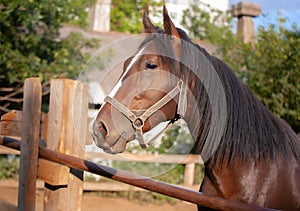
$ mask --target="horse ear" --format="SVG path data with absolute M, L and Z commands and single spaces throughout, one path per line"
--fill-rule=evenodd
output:
M 146 12 L 147 11 L 142 11 L 143 15 L 143 21 L 144 33 L 155 33 L 155 27 L 150 20 Z
M 176 37 L 180 39 L 180 37 L 179 33 L 171 19 L 168 14 L 168 12 L 165 6 L 163 8 L 164 27 L 164 28 L 166 32 L 166 34 Z
M 128 58 L 124 61 L 123 67 L 123 71 L 126 71 L 126 69 L 129 65 L 133 58 L 133 56 L 132 56 Z
M 164 26 L 165 31 L 167 35 L 170 35 L 173 41 L 172 43 L 175 53 L 179 59 L 180 57 L 180 48 L 181 40 L 180 35 L 174 24 L 168 14 L 168 12 L 165 6 L 163 8 Z

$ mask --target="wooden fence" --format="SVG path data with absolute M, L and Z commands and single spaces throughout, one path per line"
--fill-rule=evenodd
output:
M 5 136 L 0 136 L 0 144 L 17 150 L 21 150 L 19 190 L 18 201 L 18 210 L 35 210 L 36 178 L 42 179 L 45 183 L 44 198 L 44 210 L 80 210 L 82 192 L 83 190 L 83 170 L 96 174 L 121 182 L 183 200 L 220 210 L 271 210 L 228 200 L 222 198 L 210 196 L 194 191 L 182 188 L 138 175 L 97 164 L 83 159 L 85 155 L 83 148 L 86 142 L 87 132 L 87 86 L 77 81 L 57 79 L 51 82 L 50 93 L 50 106 L 49 110 L 48 121 L 43 123 L 47 125 L 47 132 L 43 133 L 41 127 L 41 87 L 39 78 L 30 78 L 25 81 L 24 94 L 24 102 L 22 114 L 21 141 Z M 193 158 L 187 156 L 183 163 L 190 164 L 194 162 Z M 43 134 L 46 134 L 46 144 L 40 141 Z
M 11 117 L 15 116 L 17 121 L 12 124 L 5 117 L 1 124 L 1 134 L 6 135 L 20 136 L 22 140 L 21 144 L 19 184 L 18 203 L 18 210 L 35 210 L 35 200 L 36 180 L 31 178 L 38 178 L 45 181 L 44 190 L 44 210 L 79 210 L 81 203 L 83 172 L 66 166 L 51 162 L 45 159 L 38 159 L 38 148 L 43 145 L 47 145 L 47 149 L 66 154 L 71 154 L 78 157 L 85 157 L 85 152 L 81 146 L 85 145 L 87 136 L 88 96 L 87 85 L 76 81 L 65 79 L 56 79 L 51 81 L 50 90 L 50 95 L 49 112 L 47 116 L 41 115 L 41 102 L 42 90 L 40 78 L 30 78 L 25 80 L 24 90 L 23 109 L 21 114 L 20 112 L 10 113 Z M 9 130 L 14 132 L 11 134 L 7 134 Z M 47 140 L 45 144 L 39 140 Z
M 103 160 L 119 161 L 126 162 L 133 161 L 147 163 L 173 164 L 184 164 L 185 166 L 183 183 L 182 185 L 190 188 L 194 183 L 195 168 L 196 164 L 203 164 L 201 156 L 197 155 L 186 155 L 164 154 L 157 155 L 147 154 L 135 154 L 125 153 L 114 155 L 98 152 L 86 152 L 85 156 L 91 160 L 95 159 L 95 158 Z M 22 128 L 22 111 L 12 111 L 2 116 L 0 124 L 0 135 L 3 135 L 13 137 L 17 139 L 20 139 Z M 48 125 L 47 123 L 48 119 L 48 115 L 42 113 L 41 118 L 40 140 L 46 140 L 47 134 L 47 129 Z M 6 147 L 0 146 L 0 154 L 20 154 L 20 152 Z M 100 190 L 106 190 L 101 188 L 97 188 Z M 121 191 L 125 188 L 120 187 Z M 115 190 L 119 190 L 116 187 Z M 91 141 L 86 141 L 89 143 Z

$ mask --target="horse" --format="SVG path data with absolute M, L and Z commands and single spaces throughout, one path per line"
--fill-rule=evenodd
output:
M 163 121 L 169 121 L 174 122 L 181 118 L 186 122 L 195 141 L 192 152 L 203 155 L 205 174 L 199 191 L 206 194 L 261 207 L 285 210 L 300 210 L 300 139 L 287 123 L 270 112 L 255 96 L 248 86 L 238 78 L 231 68 L 218 58 L 209 54 L 206 50 L 193 42 L 182 29 L 176 28 L 164 6 L 163 11 L 163 29 L 153 25 L 145 11 L 142 18 L 145 37 L 137 52 L 125 61 L 123 67 L 123 72 L 116 90 L 112 96 L 107 96 L 93 123 L 92 130 L 92 135 L 97 146 L 109 153 L 122 153 L 126 148 L 126 144 L 134 139 L 138 140 L 142 148 L 147 148 L 149 144 L 143 138 L 143 133 L 147 132 Z M 211 210 L 211 209 L 198 205 L 198 210 Z

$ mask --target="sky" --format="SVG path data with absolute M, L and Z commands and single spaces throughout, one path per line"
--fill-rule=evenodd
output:
M 291 28 L 292 23 L 297 23 L 299 29 L 300 27 L 300 0 L 245 0 L 246 2 L 250 2 L 257 3 L 261 6 L 262 12 L 262 14 L 258 17 L 254 18 L 255 28 L 259 26 L 266 26 L 270 23 L 278 23 L 276 18 L 278 18 L 278 12 L 280 12 L 282 17 L 286 18 L 288 22 L 284 25 Z M 229 0 L 229 8 L 231 8 L 231 5 L 241 2 L 243 0 Z

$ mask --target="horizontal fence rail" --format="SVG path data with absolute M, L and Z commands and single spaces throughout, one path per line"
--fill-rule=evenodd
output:
M 128 161 L 133 162 L 156 163 L 178 164 L 188 164 L 192 163 L 203 164 L 203 162 L 200 155 L 188 154 L 189 155 L 171 154 L 160 154 L 156 155 L 150 154 L 137 154 L 127 153 L 125 152 L 121 154 L 110 154 L 99 152 L 86 152 L 86 156 L 90 159 L 99 158 L 105 160 L 124 161 L 124 162 Z
M 214 209 L 220 210 L 233 211 L 237 210 L 250 211 L 270 211 L 275 209 L 262 208 L 252 205 L 244 204 L 240 202 L 233 201 L 218 197 L 208 195 L 198 192 L 186 189 L 180 187 L 135 174 L 124 171 L 119 170 L 102 165 L 96 164 L 90 161 L 79 158 L 61 153 L 45 148 L 39 148 L 39 158 L 41 158 L 64 165 L 80 170 L 85 171 L 99 175 L 121 182 L 145 189 L 172 197 L 182 200 L 197 204 Z M 18 150 L 20 149 L 21 142 L 15 139 L 4 136 L 0 136 L 0 145 L 1 145 Z
M 136 162 L 149 163 L 172 164 L 183 164 L 184 166 L 183 184 L 186 186 L 193 186 L 194 184 L 195 174 L 195 170 L 196 164 L 204 164 L 202 159 L 200 155 L 189 154 L 185 155 L 173 154 L 156 154 L 158 155 L 150 154 L 134 154 L 130 153 L 114 154 L 114 155 L 106 153 L 96 152 L 86 152 L 86 156 L 89 160 L 93 160 L 95 158 L 99 159 L 116 161 L 127 162 Z

